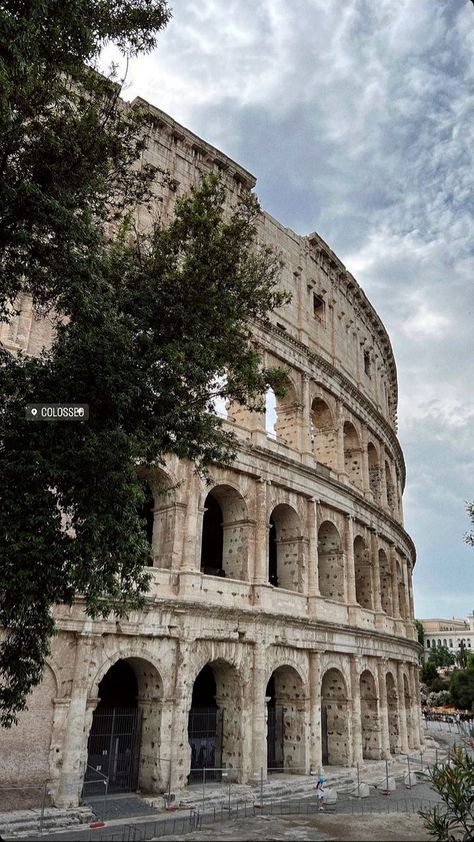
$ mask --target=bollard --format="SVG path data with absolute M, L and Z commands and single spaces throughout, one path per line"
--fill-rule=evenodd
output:
M 388 759 L 385 760 L 386 774 L 386 790 L 388 794 Z
M 46 799 L 47 791 L 47 784 L 45 783 L 43 787 L 42 798 L 40 818 L 39 829 L 39 834 L 42 835 L 43 830 L 44 816 Z
M 357 761 L 357 784 L 358 796 L 360 799 L 360 773 L 359 764 Z
M 203 795 L 202 799 L 203 805 L 203 811 L 204 813 L 205 797 L 205 789 L 206 773 L 206 769 L 204 766 L 203 771 Z

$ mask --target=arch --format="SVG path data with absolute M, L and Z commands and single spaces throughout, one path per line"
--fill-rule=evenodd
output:
M 313 451 L 315 459 L 321 464 L 326 466 L 333 470 L 337 470 L 337 432 L 332 415 L 331 411 L 327 403 L 321 398 L 315 396 L 311 406 L 311 428 L 313 444 Z
M 322 754 L 323 764 L 338 766 L 349 766 L 351 762 L 348 694 L 346 682 L 341 671 L 335 668 L 329 668 L 323 675 L 321 687 L 321 718 L 322 740 Z
M 274 586 L 294 591 L 303 592 L 303 537 L 300 519 L 296 510 L 287 504 L 278 504 L 274 508 L 270 517 L 269 546 L 269 580 Z
M 344 453 L 344 470 L 349 480 L 352 484 L 360 489 L 362 488 L 362 463 L 360 443 L 358 435 L 354 426 L 350 421 L 345 421 L 343 429 Z
M 178 531 L 178 517 L 175 490 L 177 480 L 164 470 L 156 467 L 152 471 L 142 476 L 145 497 L 140 509 L 140 513 L 147 539 L 152 548 L 153 566 L 165 569 L 171 569 L 174 555 L 179 551 L 174 547 Z
M 215 485 L 205 498 L 202 532 L 201 559 L 201 572 L 211 575 L 221 576 L 244 581 L 248 579 L 248 569 L 249 523 L 246 504 L 244 498 L 236 489 L 229 485 Z
M 362 750 L 364 759 L 380 759 L 381 753 L 379 719 L 379 703 L 374 675 L 368 670 L 364 670 L 361 675 L 359 680 L 361 707 L 361 722 Z
M 243 692 L 240 674 L 236 667 L 223 659 L 218 658 L 208 662 L 201 668 L 194 681 L 188 720 L 188 738 L 191 750 L 191 769 L 188 781 L 202 780 L 202 769 L 206 767 L 206 778 L 220 780 L 222 767 L 236 770 L 236 775 L 241 776 L 243 763 L 242 726 Z
M 369 487 L 373 497 L 376 502 L 380 502 L 381 492 L 381 474 L 378 454 L 376 449 L 372 442 L 369 442 L 367 447 L 369 478 Z
M 354 541 L 354 561 L 355 569 L 356 599 L 361 607 L 369 610 L 373 610 L 373 574 L 369 550 L 364 540 L 361 536 L 357 536 Z
M 398 707 L 398 696 L 396 682 L 392 672 L 388 671 L 385 676 L 388 719 L 389 741 L 391 755 L 399 754 L 400 746 L 400 729 Z
M 289 665 L 282 665 L 275 669 L 269 679 L 266 690 L 267 712 L 267 766 L 270 771 L 284 771 L 302 774 L 306 771 L 305 742 L 305 705 L 306 701 L 303 681 L 297 670 Z
M 10 728 L 0 728 L 0 779 L 3 785 L 15 785 L 26 780 L 30 785 L 42 785 L 51 778 L 50 765 L 50 751 L 53 725 L 54 705 L 58 690 L 57 680 L 51 667 L 46 663 L 41 682 L 28 695 L 26 709 L 19 713 L 17 723 Z M 30 806 L 25 802 L 24 807 Z
M 392 577 L 391 568 L 388 556 L 384 550 L 380 549 L 378 554 L 379 562 L 380 584 L 381 602 L 383 611 L 389 616 L 393 616 L 393 598 Z
M 283 397 L 277 396 L 272 388 L 267 389 L 265 406 L 266 410 L 265 428 L 268 436 L 294 449 L 298 447 L 298 429 L 296 389 L 291 379 L 287 377 L 285 383 L 286 394 Z
M 318 560 L 319 588 L 321 596 L 341 602 L 345 601 L 344 584 L 344 558 L 341 538 L 337 529 L 331 521 L 324 521 L 318 531 Z
M 132 791 L 139 788 L 147 792 L 156 792 L 163 789 L 167 772 L 161 770 L 160 745 L 163 687 L 161 676 L 154 664 L 144 658 L 132 656 L 123 658 L 119 656 L 106 669 L 102 668 L 96 677 L 91 697 L 99 700 L 93 713 L 87 748 L 88 756 L 85 779 L 89 783 L 88 792 L 96 769 L 109 777 L 109 791 Z

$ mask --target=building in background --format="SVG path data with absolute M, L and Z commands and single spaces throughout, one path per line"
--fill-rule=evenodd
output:
M 289 372 L 286 397 L 279 399 L 269 391 L 267 417 L 233 404 L 221 409 L 238 440 L 238 455 L 233 467 L 211 466 L 212 483 L 206 486 L 194 473 L 193 465 L 170 457 L 164 470 L 150 477 L 150 537 L 153 551 L 152 584 L 146 608 L 126 619 L 90 620 L 80 601 L 56 611 L 58 629 L 42 684 L 35 689 L 17 728 L 0 734 L 0 777 L 4 783 L 48 782 L 57 804 L 76 804 L 85 778 L 106 774 L 110 791 L 176 791 L 203 774 L 218 778 L 223 767 L 241 782 L 277 769 L 303 774 L 408 752 L 420 746 L 417 634 L 413 622 L 412 576 L 416 550 L 403 525 L 402 498 L 406 468 L 397 435 L 397 374 L 386 328 L 352 275 L 317 233 L 301 237 L 262 211 L 258 236 L 281 253 L 282 284 L 293 300 L 253 328 L 254 339 L 266 366 L 285 366 Z M 188 192 L 203 172 L 220 171 L 231 197 L 254 188 L 256 180 L 246 170 L 156 108 L 142 102 L 151 121 L 147 159 L 171 174 L 167 186 L 157 186 L 154 215 L 169 221 L 178 195 Z M 36 316 L 27 296 L 18 315 L 0 330 L 7 347 L 35 353 L 51 339 L 52 324 Z M 138 223 L 144 231 L 151 220 L 142 212 Z
M 469 615 L 467 620 L 457 619 L 444 619 L 434 618 L 421 620 L 425 632 L 424 649 L 424 654 L 426 660 L 433 648 L 444 646 L 454 653 L 458 651 L 461 647 L 465 647 L 467 652 L 474 651 L 474 612 Z

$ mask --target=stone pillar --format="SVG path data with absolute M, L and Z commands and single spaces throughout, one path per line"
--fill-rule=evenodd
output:
M 362 481 L 362 487 L 364 494 L 369 500 L 373 500 L 373 496 L 370 489 L 369 468 L 367 444 L 367 436 L 365 427 L 362 428 L 361 457 Z
M 381 504 L 383 508 L 388 509 L 388 504 L 387 487 L 385 471 L 385 448 L 383 444 L 381 444 L 380 449 L 380 484 Z
M 374 610 L 379 613 L 382 612 L 381 593 L 379 558 L 379 545 L 378 534 L 375 530 L 371 530 L 371 548 L 373 579 L 373 590 Z
M 191 764 L 191 750 L 188 740 L 188 723 L 192 694 L 192 682 L 195 669 L 191 667 L 192 659 L 192 642 L 186 639 L 176 641 L 172 669 L 173 667 L 174 679 L 171 694 L 167 697 L 164 707 L 161 735 L 161 744 L 160 751 L 164 775 L 170 775 L 171 789 L 173 793 L 186 786 Z M 169 725 L 169 719 L 171 715 L 171 729 Z
M 72 688 L 64 738 L 62 755 L 63 759 L 62 767 L 55 799 L 56 805 L 64 808 L 77 806 L 82 787 L 85 767 L 88 735 L 93 709 L 88 712 L 89 680 L 89 673 L 93 635 L 88 632 L 78 633 L 76 644 Z M 94 706 L 98 703 L 94 699 Z M 88 719 L 89 725 L 86 730 Z
M 200 561 L 202 537 L 202 522 L 204 509 L 199 507 L 199 502 L 201 494 L 201 484 L 190 465 L 188 480 L 188 486 L 187 507 L 184 522 L 184 538 L 182 564 L 182 571 L 199 571 L 200 567 Z
M 345 544 L 346 566 L 347 598 L 348 605 L 357 605 L 356 594 L 355 569 L 354 556 L 353 517 L 349 515 L 346 515 Z
M 351 704 L 352 734 L 352 764 L 361 763 L 363 759 L 362 742 L 361 702 L 360 697 L 360 676 L 359 659 L 353 655 L 350 658 L 351 690 L 352 704 Z
M 318 529 L 317 506 L 318 501 L 314 498 L 310 498 L 307 502 L 308 516 L 308 533 L 309 537 L 308 560 L 308 568 L 309 572 L 308 581 L 308 588 L 309 608 L 310 614 L 314 616 L 316 612 L 317 597 L 320 597 L 319 582 L 318 541 Z
M 406 622 L 413 623 L 413 618 L 411 606 L 410 593 L 410 589 L 408 573 L 407 568 L 407 560 L 404 558 L 402 558 L 402 573 L 404 584 L 405 584 Z
M 378 658 L 377 663 L 378 693 L 379 699 L 379 717 L 381 741 L 381 751 L 383 759 L 389 759 L 391 755 L 390 748 L 389 728 L 387 695 L 386 688 L 386 663 Z
M 397 562 L 397 557 L 395 545 L 391 543 L 390 548 L 390 561 L 392 580 L 393 613 L 395 618 L 399 618 L 400 616 L 399 596 L 398 591 Z
M 302 374 L 302 423 L 300 437 L 300 450 L 305 464 L 314 465 L 314 457 L 311 439 L 311 414 L 309 381 L 309 376 L 305 373 Z
M 255 561 L 254 584 L 266 584 L 268 581 L 268 524 L 267 501 L 267 481 L 260 477 L 256 484 L 256 515 L 255 538 Z
M 336 424 L 337 448 L 337 470 L 340 475 L 345 476 L 344 442 L 344 418 L 342 410 L 342 404 L 338 403 L 337 419 Z
M 252 770 L 255 779 L 260 780 L 260 769 L 263 768 L 264 778 L 267 778 L 267 701 L 266 694 L 267 678 L 265 645 L 261 642 L 257 642 L 254 647 L 253 660 L 253 678 L 252 682 L 253 690 L 252 745 Z
M 322 752 L 321 729 L 321 657 L 319 652 L 310 651 L 309 656 L 309 671 L 310 705 L 310 771 L 317 774 L 322 771 Z
M 400 730 L 401 752 L 405 754 L 409 754 L 407 719 L 405 705 L 405 699 L 403 675 L 403 668 L 401 663 L 397 663 L 397 680 L 398 692 L 399 714 Z
M 416 748 L 420 747 L 421 743 L 421 706 L 419 700 L 418 685 L 416 677 L 416 667 L 410 664 L 408 668 L 411 699 L 412 697 L 411 714 L 412 727 L 413 731 L 412 736 L 413 747 Z

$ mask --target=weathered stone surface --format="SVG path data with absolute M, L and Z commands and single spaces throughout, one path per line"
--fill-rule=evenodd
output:
M 276 421 L 231 405 L 224 422 L 235 431 L 240 445 L 233 468 L 211 467 L 212 483 L 206 487 L 194 474 L 192 465 L 171 458 L 151 483 L 154 494 L 153 584 L 147 609 L 124 620 L 88 620 L 80 603 L 56 611 L 59 630 L 42 686 L 35 689 L 17 727 L 0 735 L 0 774 L 3 782 L 50 783 L 57 805 L 77 804 L 88 756 L 88 737 L 99 700 L 99 684 L 119 660 L 127 665 L 142 718 L 138 786 L 147 793 L 177 792 L 186 785 L 191 765 L 204 765 L 198 738 L 189 746 L 189 710 L 210 706 L 219 725 L 213 738 L 214 765 L 225 765 L 241 783 L 267 774 L 267 761 L 296 773 L 320 772 L 324 762 L 344 766 L 412 749 L 420 745 L 418 664 L 411 581 L 416 552 L 403 526 L 402 501 L 405 467 L 396 432 L 397 385 L 395 364 L 386 330 L 355 280 L 317 233 L 302 238 L 262 212 L 259 236 L 282 254 L 282 285 L 292 292 L 292 302 L 272 315 L 270 324 L 255 324 L 254 336 L 266 365 L 284 364 L 289 370 L 289 389 L 283 402 L 275 399 Z M 154 107 L 147 105 L 153 122 L 147 158 L 170 172 L 177 190 L 157 185 L 154 216 L 165 220 L 171 217 L 177 195 L 187 191 L 203 172 L 219 168 L 228 185 L 230 198 L 255 184 L 249 173 Z M 51 340 L 52 323 L 37 320 L 26 297 L 19 317 L 0 328 L 0 337 L 8 347 L 36 353 Z M 192 700 L 196 679 L 206 666 L 208 687 Z M 105 769 L 121 743 L 101 749 Z M 151 219 L 141 213 L 137 222 L 144 231 Z M 120 704 L 109 689 L 108 705 Z

